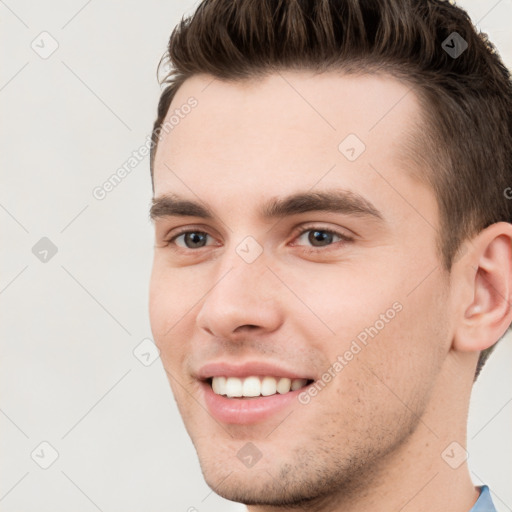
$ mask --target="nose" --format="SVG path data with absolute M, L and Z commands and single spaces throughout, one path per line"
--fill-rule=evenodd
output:
M 267 268 L 263 258 L 251 263 L 247 263 L 236 256 L 230 260 L 231 266 L 223 271 L 220 276 L 216 274 L 216 279 L 212 281 L 210 290 L 206 295 L 196 318 L 197 325 L 210 335 L 225 340 L 239 341 L 246 337 L 275 331 L 283 323 L 283 312 L 280 308 L 276 290 L 280 290 L 275 277 Z

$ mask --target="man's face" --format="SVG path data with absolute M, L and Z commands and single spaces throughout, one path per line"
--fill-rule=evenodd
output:
M 198 104 L 159 143 L 154 172 L 155 200 L 172 194 L 207 208 L 213 216 L 182 215 L 162 200 L 155 216 L 156 242 L 150 292 L 150 316 L 153 333 L 183 420 L 196 448 L 206 482 L 221 496 L 246 503 L 291 503 L 352 486 L 362 476 L 377 476 L 381 464 L 417 436 L 430 435 L 420 422 L 430 407 L 431 392 L 451 344 L 448 285 L 436 249 L 438 213 L 434 192 L 411 177 L 412 170 L 400 155 L 402 142 L 420 116 L 416 96 L 402 83 L 387 77 L 285 72 L 249 82 L 226 83 L 199 75 L 184 82 L 173 101 L 167 118 L 194 96 Z M 346 194 L 328 212 L 303 200 L 288 203 L 279 216 L 262 215 L 264 207 L 295 194 L 333 193 Z M 248 376 L 258 377 L 245 383 L 246 394 L 287 390 L 288 379 L 303 388 L 261 397 L 235 397 Z M 183 228 L 192 233 L 179 236 Z M 217 393 L 211 389 L 213 376 Z

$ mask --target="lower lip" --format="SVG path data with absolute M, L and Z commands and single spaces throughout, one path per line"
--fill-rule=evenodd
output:
M 305 390 L 308 386 L 283 394 L 277 394 L 265 397 L 251 398 L 244 399 L 236 398 L 230 398 L 214 393 L 208 382 L 200 382 L 204 392 L 204 399 L 207 407 L 212 416 L 217 420 L 223 423 L 244 425 L 253 423 L 262 422 L 284 409 L 297 399 L 298 395 Z

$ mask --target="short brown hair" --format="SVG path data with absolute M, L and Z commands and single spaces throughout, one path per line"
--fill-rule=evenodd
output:
M 322 71 L 340 70 L 350 73 L 384 73 L 394 76 L 414 89 L 423 108 L 424 129 L 411 136 L 408 155 L 420 164 L 419 177 L 432 187 L 439 205 L 441 230 L 438 234 L 438 249 L 445 270 L 449 272 L 463 242 L 491 224 L 502 221 L 512 222 L 511 201 L 504 192 L 512 185 L 512 86 L 510 74 L 485 34 L 477 33 L 465 11 L 445 0 L 203 0 L 192 15 L 184 19 L 173 29 L 166 55 L 172 67 L 161 83 L 165 86 L 159 101 L 157 118 L 153 127 L 150 163 L 152 180 L 155 155 L 162 125 L 176 92 L 186 79 L 196 74 L 205 73 L 222 80 L 244 80 L 287 69 Z M 475 380 L 494 346 L 480 353 Z M 464 50 L 460 55 L 450 53 L 449 48 Z M 463 43 L 456 47 L 453 37 Z

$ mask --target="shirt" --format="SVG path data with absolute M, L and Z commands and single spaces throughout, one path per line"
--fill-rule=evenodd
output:
M 492 500 L 489 490 L 489 486 L 484 485 L 480 487 L 480 496 L 475 504 L 469 512 L 497 512 Z

